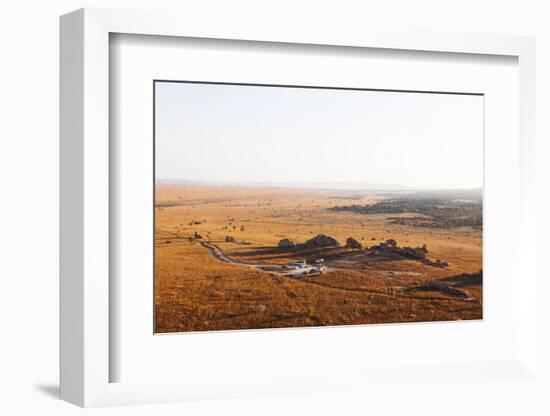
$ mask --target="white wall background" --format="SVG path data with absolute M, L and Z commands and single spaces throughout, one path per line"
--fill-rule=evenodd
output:
M 550 26 L 546 0 L 462 0 L 458 1 L 424 0 L 301 1 L 295 0 L 260 1 L 236 0 L 228 1 L 112 0 L 64 1 L 12 0 L 3 2 L 0 11 L 0 83 L 0 176 L 2 196 L 0 207 L 0 414 L 12 415 L 37 413 L 62 415 L 81 413 L 80 409 L 56 399 L 58 378 L 58 244 L 58 16 L 83 6 L 168 10 L 192 13 L 208 22 L 209 14 L 262 16 L 281 22 L 281 26 L 296 25 L 305 31 L 312 25 L 330 28 L 373 25 L 426 28 L 443 30 L 536 35 L 538 40 L 539 188 L 541 192 L 540 217 L 548 199 L 549 170 L 550 102 Z M 331 395 L 188 403 L 182 404 L 93 410 L 98 414 L 235 414 L 420 414 L 548 414 L 550 405 L 543 402 L 543 391 L 534 391 L 527 383 L 524 387 L 500 383 L 496 385 L 471 386 L 467 385 L 418 387 L 401 393 L 397 397 L 389 389 L 386 395 L 354 397 L 341 393 Z M 538 302 L 545 321 L 540 322 L 541 351 L 550 351 L 549 321 L 550 309 L 547 302 Z M 419 395 L 426 397 L 424 408 L 412 408 L 406 404 Z M 548 219 L 540 218 L 539 236 L 549 233 Z M 550 374 L 547 358 L 543 352 L 538 356 L 545 369 L 545 378 Z M 544 280 L 537 290 L 543 295 L 550 292 L 550 284 Z M 548 244 L 539 237 L 540 259 Z

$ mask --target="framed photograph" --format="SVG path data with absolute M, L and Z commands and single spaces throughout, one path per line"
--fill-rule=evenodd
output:
M 534 39 L 525 37 L 472 34 L 381 33 L 374 30 L 354 35 L 287 30 L 255 22 L 236 31 L 230 23 L 207 27 L 185 15 L 86 9 L 61 17 L 61 397 L 82 407 L 266 395 L 375 390 L 388 383 L 408 384 L 426 382 L 536 381 L 536 269 L 530 242 L 534 240 L 534 116 L 535 112 Z
M 441 93 L 313 87 L 214 83 L 154 80 L 155 207 L 155 333 L 439 321 L 482 319 L 483 141 L 484 129 L 483 94 Z

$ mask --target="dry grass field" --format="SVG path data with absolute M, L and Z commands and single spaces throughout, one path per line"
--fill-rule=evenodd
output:
M 210 186 L 157 185 L 155 208 L 155 332 L 171 332 L 407 322 L 482 319 L 482 313 L 482 233 L 479 227 L 462 226 L 444 227 L 419 225 L 418 220 L 430 216 L 418 212 L 374 213 L 330 208 L 354 205 L 364 206 L 396 197 L 386 193 L 366 191 Z M 296 276 L 288 275 L 275 268 L 302 259 L 312 264 L 321 257 L 327 265 L 327 271 Z M 303 243 L 319 234 L 335 238 L 341 246 L 310 248 L 280 249 L 278 242 L 286 237 L 296 243 Z M 383 253 L 373 248 L 392 239 L 401 247 L 427 247 L 426 260 L 421 260 L 394 253 Z M 345 247 L 349 236 L 363 247 Z

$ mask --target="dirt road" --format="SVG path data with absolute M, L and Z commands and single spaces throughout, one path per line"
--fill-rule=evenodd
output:
M 253 268 L 267 272 L 296 278 L 321 273 L 318 268 L 314 266 L 310 266 L 289 270 L 278 264 L 254 264 L 236 260 L 231 258 L 218 246 L 210 241 L 200 241 L 200 244 L 208 250 L 214 258 L 220 261 L 233 264 L 237 264 Z

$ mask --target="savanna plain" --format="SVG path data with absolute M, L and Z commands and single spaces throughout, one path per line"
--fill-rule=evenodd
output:
M 155 195 L 155 333 L 197 331 L 441 321 L 482 319 L 482 211 L 481 190 L 465 191 L 376 191 L 257 186 L 208 186 L 156 183 Z

